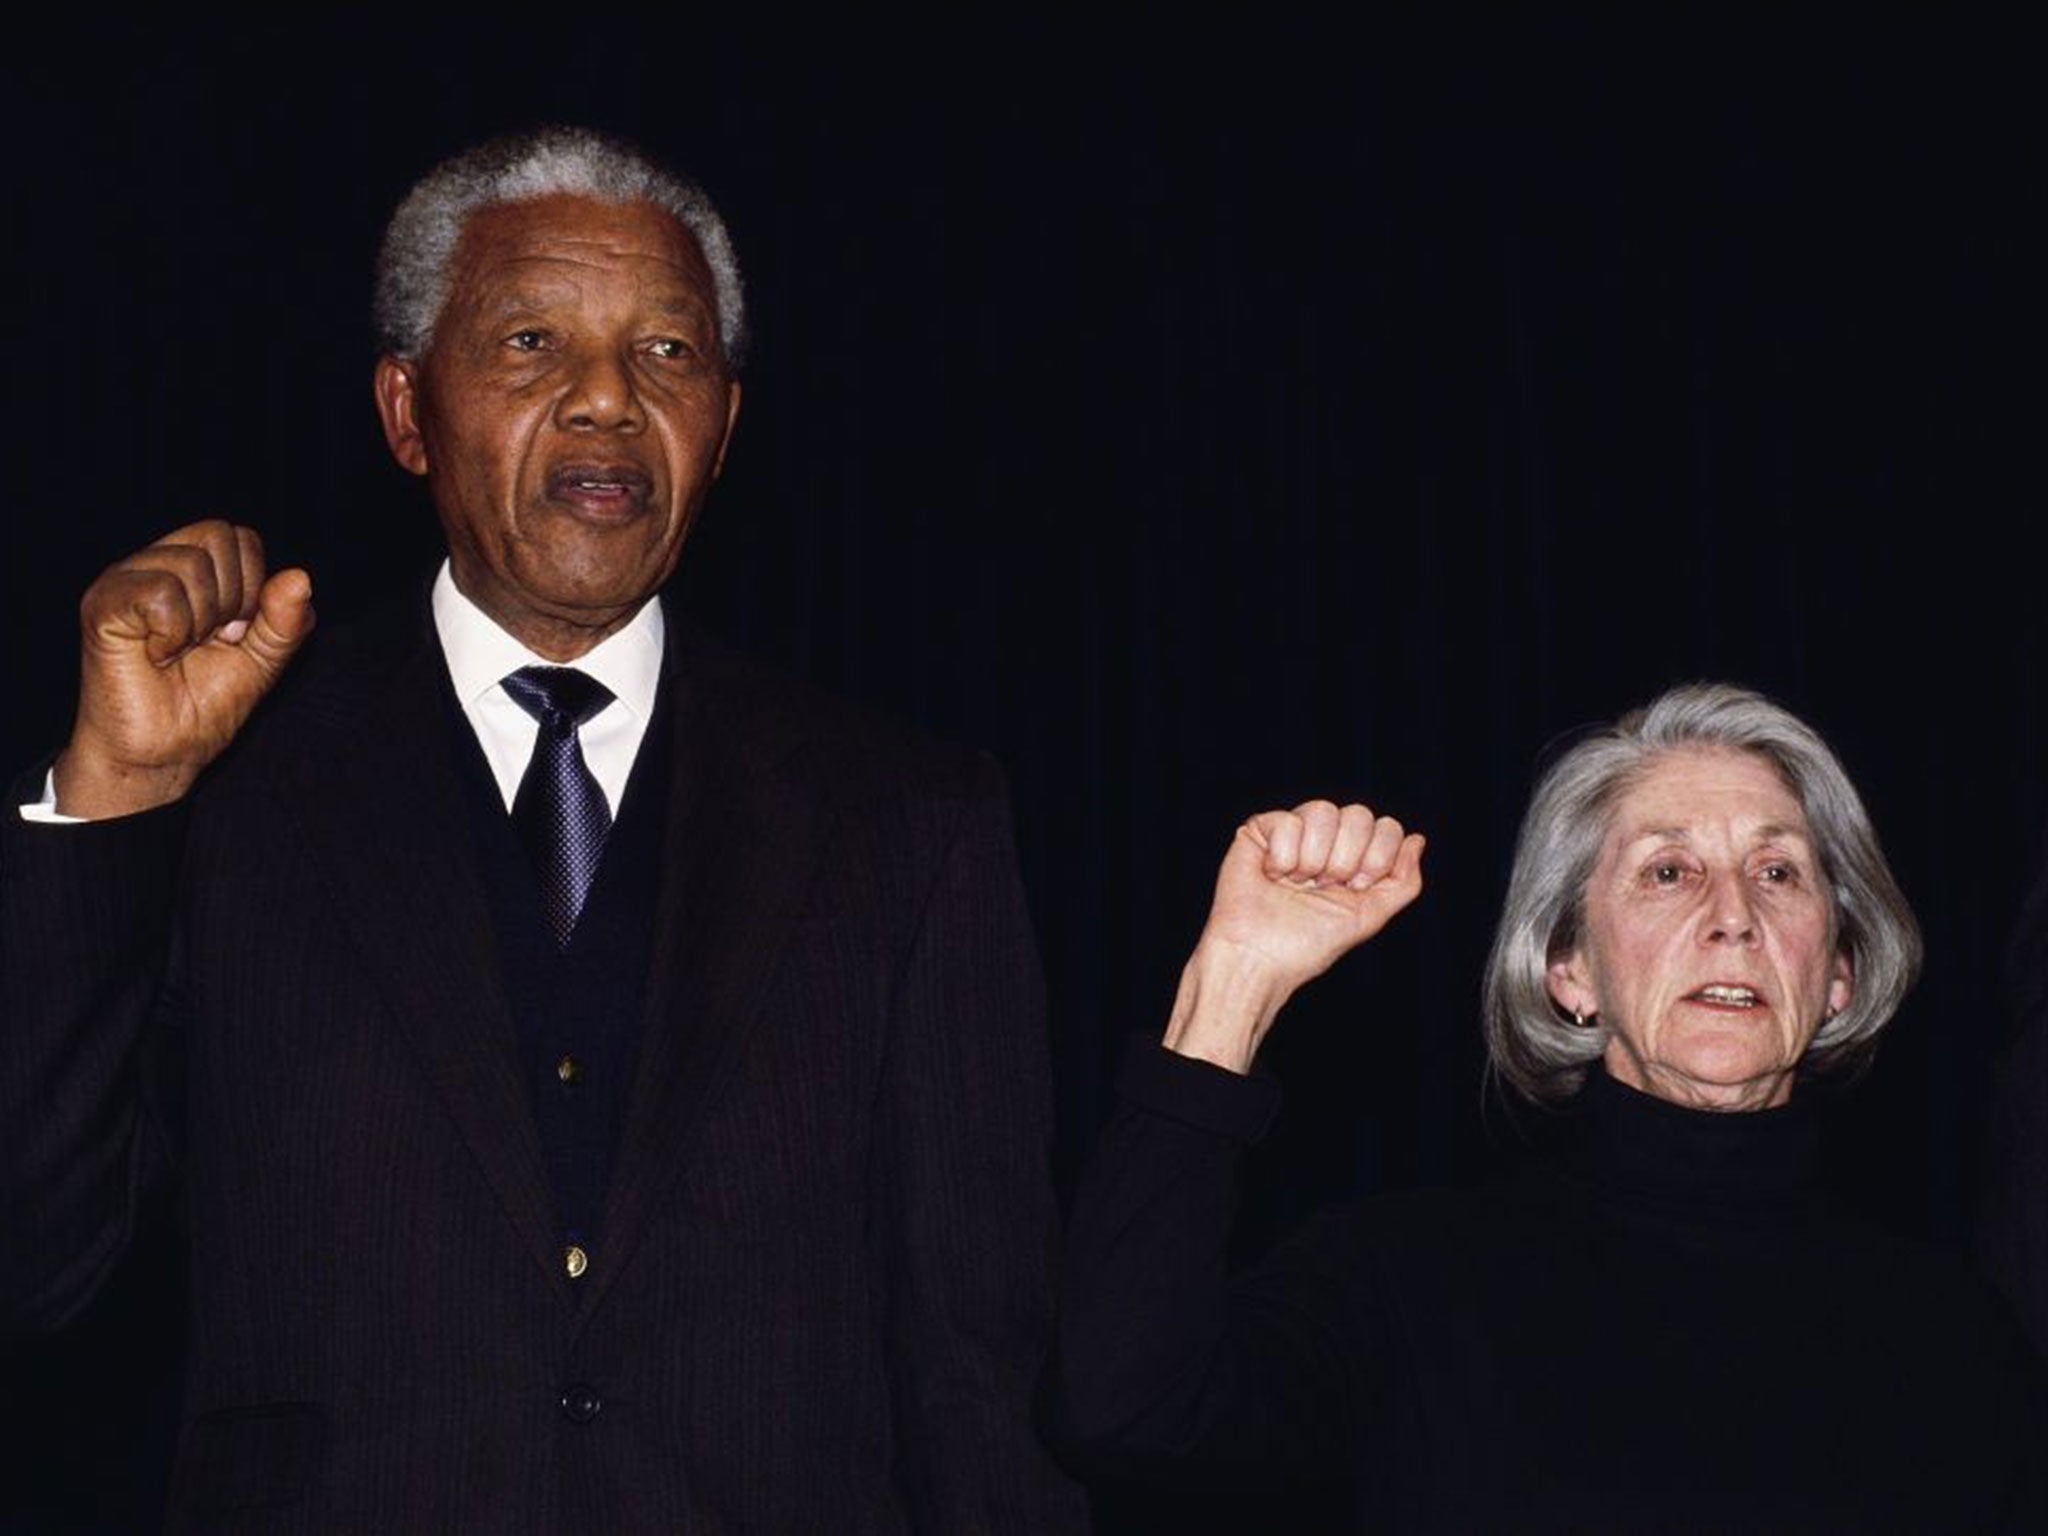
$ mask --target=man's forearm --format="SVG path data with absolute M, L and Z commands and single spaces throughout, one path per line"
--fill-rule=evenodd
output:
M 10 817 L 0 829 L 0 1143 L 0 1207 L 8 1211 L 9 1259 L 0 1272 L 0 1324 L 13 1333 L 56 1327 L 86 1303 L 124 1249 L 139 1207 L 168 1163 L 160 1132 L 144 1109 L 155 1041 L 150 1027 L 166 963 L 185 816 L 180 806 L 143 816 L 91 826 L 45 826 Z

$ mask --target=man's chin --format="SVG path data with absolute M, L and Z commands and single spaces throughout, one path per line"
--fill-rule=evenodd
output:
M 616 576 L 605 580 L 563 581 L 558 578 L 545 584 L 493 582 L 476 591 L 458 577 L 457 585 L 496 625 L 536 652 L 555 661 L 571 660 L 630 622 L 660 585 L 658 581 Z
M 528 610 L 537 622 L 579 627 L 613 627 L 630 619 L 658 590 L 660 583 L 632 582 L 577 586 L 561 585 L 535 594 Z

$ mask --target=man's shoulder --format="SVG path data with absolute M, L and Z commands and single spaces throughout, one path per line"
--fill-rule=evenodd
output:
M 1005 793 L 1002 773 L 985 752 L 938 736 L 880 709 L 833 693 L 670 614 L 665 665 L 678 753 L 728 776 L 771 776 L 791 784 L 808 780 L 841 806 L 917 803 L 933 807 Z M 416 593 L 351 622 L 329 626 L 315 636 L 213 777 L 226 789 L 288 771 L 346 771 L 373 734 L 410 739 L 453 728 L 457 717 L 423 597 Z
M 693 732 L 716 740 L 718 750 L 738 765 L 767 771 L 786 764 L 829 778 L 836 797 L 865 801 L 961 796 L 1000 788 L 1003 779 L 992 758 L 981 750 L 942 738 L 876 707 L 835 694 L 787 670 L 686 624 L 671 624 L 675 685 L 678 693 L 680 742 L 687 747 Z
M 211 777 L 234 779 L 253 771 L 269 771 L 282 760 L 309 754 L 329 756 L 385 725 L 411 730 L 428 710 L 439 708 L 440 661 L 422 599 L 415 592 L 405 601 L 392 600 L 359 618 L 319 627 L 248 723 Z

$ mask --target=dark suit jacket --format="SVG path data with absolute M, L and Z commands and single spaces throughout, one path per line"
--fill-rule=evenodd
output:
M 192 1353 L 171 1528 L 223 1532 L 1064 1530 L 1080 1517 L 1028 1428 L 1027 1399 L 1046 1331 L 1053 1218 L 1045 1165 L 1048 1094 L 1041 992 L 997 775 L 987 761 L 879 724 L 670 626 L 674 776 L 645 1022 L 595 1264 L 568 1278 L 473 849 L 437 645 L 417 611 L 402 621 L 323 639 L 188 805 L 116 822 L 52 829 L 7 816 L 0 837 L 5 1049 L 0 1049 L 0 1165 L 12 1238 L 0 1290 L 10 1326 L 59 1323 L 92 1295 L 157 1190 L 176 1175 L 191 1247 Z
M 1978 1229 L 1978 1248 L 1987 1270 L 2005 1292 L 2044 1359 L 2048 1359 L 2048 859 L 2025 903 L 2007 957 L 2007 1045 L 1998 1062 Z

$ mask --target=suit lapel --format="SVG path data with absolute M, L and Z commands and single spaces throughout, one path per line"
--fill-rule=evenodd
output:
M 669 682 L 677 691 L 672 783 L 640 1053 L 606 1207 L 600 1262 L 583 1297 L 585 1316 L 600 1299 L 657 1212 L 734 1057 L 736 1047 L 757 1018 L 818 855 L 821 806 L 799 738 L 781 713 L 764 707 L 731 661 L 670 616 Z
M 471 815 L 453 753 L 467 745 L 451 732 L 442 659 L 428 619 L 416 609 L 371 633 L 360 664 L 341 668 L 304 703 L 314 718 L 312 749 L 301 760 L 297 802 L 312 809 L 302 822 L 337 923 L 350 931 L 366 969 L 523 1242 L 556 1286 L 566 1290 L 550 1192 L 519 1060 L 516 1029 L 504 992 L 495 935 L 472 849 Z

